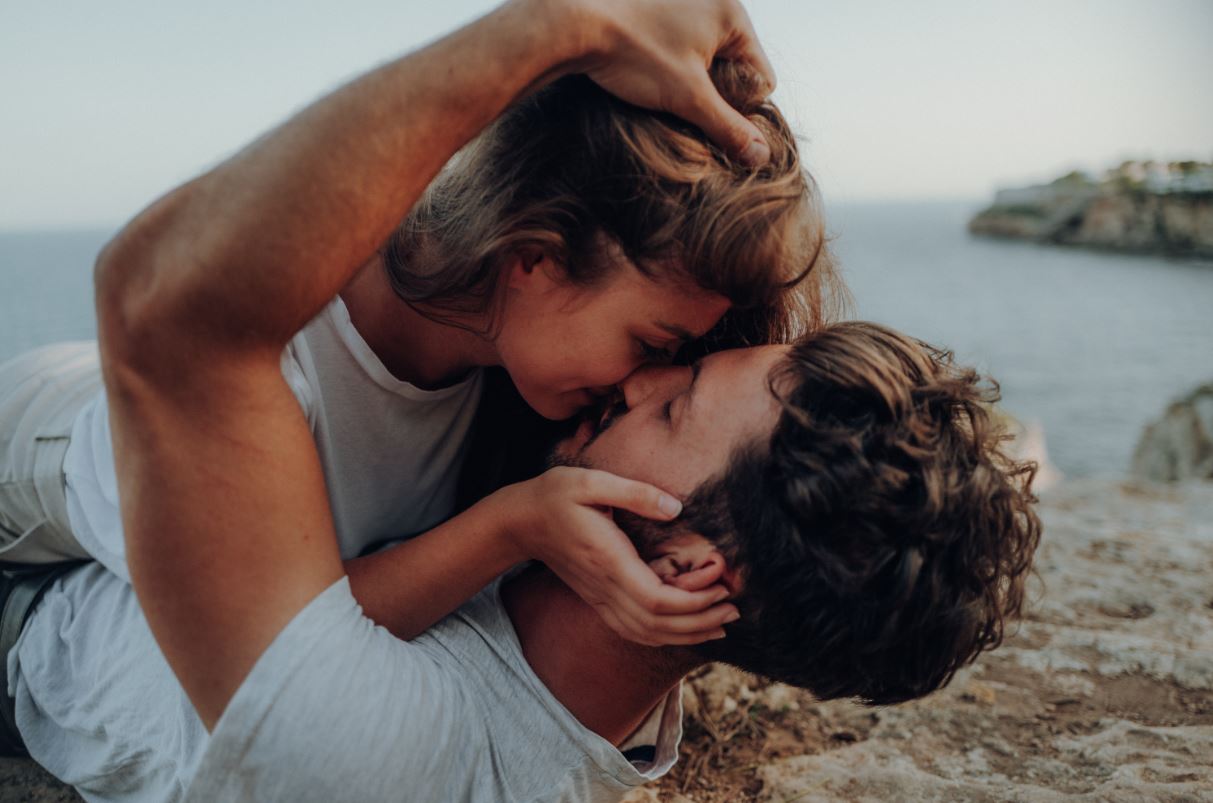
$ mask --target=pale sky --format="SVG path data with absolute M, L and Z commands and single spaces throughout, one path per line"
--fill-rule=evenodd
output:
M 1012 3 L 969 0 L 875 1 L 751 0 L 747 5 L 780 78 L 776 97 L 806 137 L 805 158 L 830 202 L 890 199 L 985 198 L 997 187 L 1048 179 L 1074 167 L 1103 168 L 1126 158 L 1213 158 L 1213 2 L 1206 0 L 1022 0 Z M 328 89 L 380 62 L 396 56 L 489 9 L 488 1 L 205 0 L 182 3 L 145 0 L 0 0 L 0 229 L 117 226 L 163 192 L 212 165 Z

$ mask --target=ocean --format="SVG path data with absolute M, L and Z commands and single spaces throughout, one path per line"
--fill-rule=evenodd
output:
M 905 203 L 828 205 L 832 246 L 854 297 L 854 316 L 886 323 L 930 342 L 953 349 L 960 360 L 974 364 L 1001 382 L 1006 410 L 1025 422 L 1038 422 L 1044 430 L 1051 459 L 1064 475 L 1075 477 L 1124 476 L 1141 429 L 1176 398 L 1202 382 L 1213 381 L 1213 263 L 1103 253 L 970 237 L 964 224 L 981 203 Z M 113 231 L 0 232 L 0 361 L 43 343 L 95 337 L 91 274 L 94 257 Z

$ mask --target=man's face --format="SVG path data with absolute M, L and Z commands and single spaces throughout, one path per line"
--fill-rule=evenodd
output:
M 724 468 L 734 449 L 749 440 L 769 434 L 778 420 L 779 406 L 769 389 L 769 373 L 788 352 L 786 345 L 728 350 L 706 357 L 693 366 L 651 366 L 637 370 L 621 383 L 622 399 L 607 409 L 600 422 L 587 419 L 573 436 L 558 444 L 555 457 L 656 485 L 683 500 L 703 482 Z

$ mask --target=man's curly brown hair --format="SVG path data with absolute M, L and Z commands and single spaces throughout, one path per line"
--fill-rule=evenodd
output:
M 771 387 L 783 409 L 772 436 L 738 450 L 725 472 L 702 486 L 688 500 L 679 524 L 712 539 L 742 573 L 744 587 L 736 601 L 743 617 L 727 627 L 728 637 L 693 648 L 699 655 L 808 689 L 821 699 L 852 697 L 873 704 L 897 703 L 927 694 L 945 685 L 958 669 L 1001 642 L 1007 621 L 1021 613 L 1026 578 L 1042 531 L 1029 488 L 1036 466 L 1011 460 L 1000 446 L 1008 438 L 987 407 L 999 398 L 997 385 L 954 363 L 951 354 L 873 323 L 852 322 L 830 326 L 801 340 L 771 376 Z

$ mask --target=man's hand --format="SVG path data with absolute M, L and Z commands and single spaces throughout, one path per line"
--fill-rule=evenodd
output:
M 707 72 L 715 58 L 744 63 L 766 94 L 775 88 L 775 74 L 757 39 L 745 9 L 735 0 L 613 0 L 606 2 L 591 0 L 588 4 L 589 30 L 600 33 L 596 43 L 593 38 L 579 69 L 609 92 L 635 105 L 670 112 L 701 128 L 708 136 L 729 153 L 751 165 L 764 164 L 769 158 L 769 147 L 756 127 L 720 97 Z
M 736 618 L 737 610 L 732 604 L 721 604 L 730 592 L 720 584 L 691 592 L 663 582 L 651 568 L 642 561 L 626 535 L 613 523 L 608 508 L 621 508 L 647 518 L 664 521 L 674 518 L 681 508 L 677 500 L 649 484 L 626 479 L 604 471 L 559 466 L 530 481 L 503 488 L 484 501 L 501 505 L 511 539 L 526 556 L 542 561 L 599 613 L 608 626 L 624 638 L 650 646 L 694 644 L 724 636 L 723 625 Z

